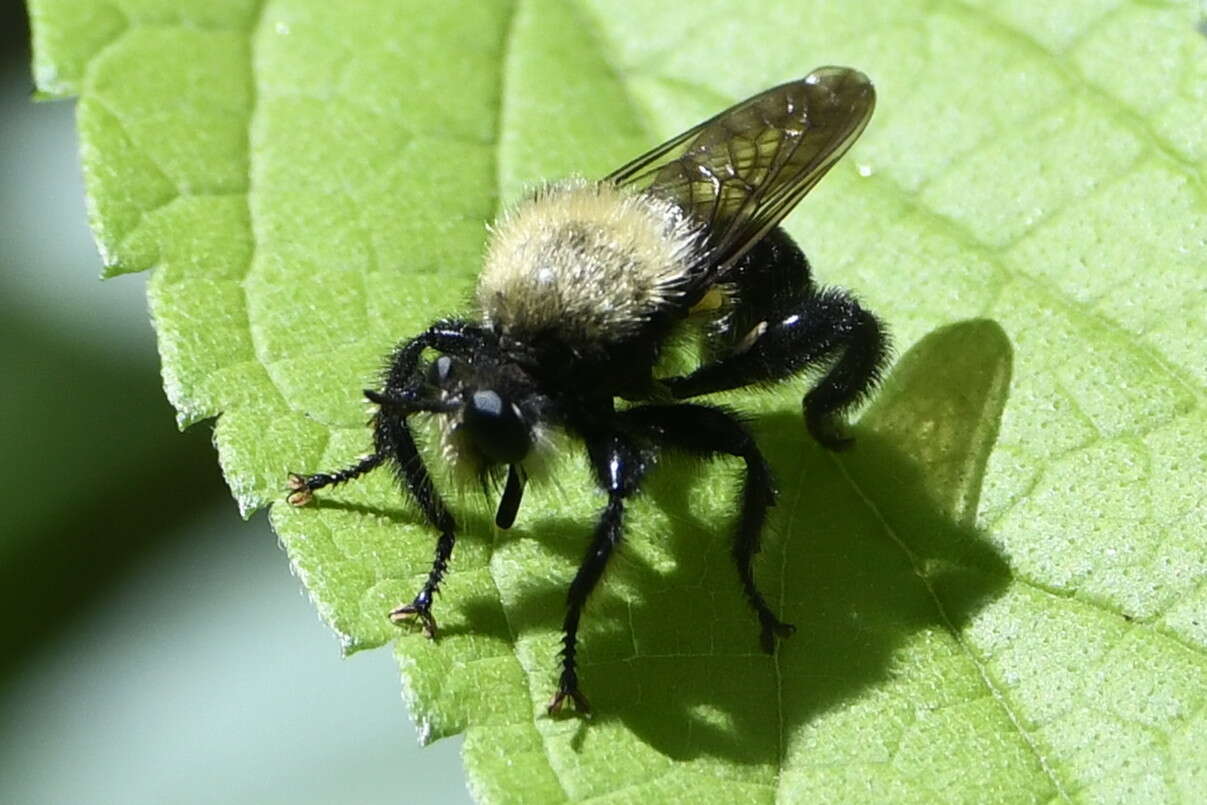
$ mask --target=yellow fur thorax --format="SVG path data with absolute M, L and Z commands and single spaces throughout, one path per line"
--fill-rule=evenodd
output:
M 476 295 L 486 323 L 518 336 L 551 331 L 570 344 L 618 341 L 634 334 L 647 319 L 680 293 L 699 240 L 699 229 L 671 203 L 647 195 L 626 193 L 610 184 L 575 180 L 549 185 L 505 214 L 493 229 Z

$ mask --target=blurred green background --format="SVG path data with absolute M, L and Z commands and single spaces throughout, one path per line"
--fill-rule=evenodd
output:
M 421 750 L 400 698 L 397 668 L 386 650 L 341 660 L 337 640 L 318 620 L 262 515 L 242 523 L 220 477 L 207 424 L 179 434 L 163 392 L 141 276 L 99 282 L 100 262 L 87 230 L 71 103 L 31 103 L 27 24 L 22 3 L 0 4 L 0 318 L 0 444 L 3 450 L 4 527 L 0 533 L 0 597 L 5 651 L 0 658 L 0 803 L 194 803 L 467 802 L 456 739 Z

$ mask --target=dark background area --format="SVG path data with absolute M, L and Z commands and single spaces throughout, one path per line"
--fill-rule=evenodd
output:
M 397 672 L 386 650 L 341 662 L 336 638 L 320 625 L 261 514 L 244 524 L 222 481 L 207 423 L 179 433 L 163 391 L 141 275 L 99 282 L 100 262 L 87 230 L 71 102 L 33 103 L 25 9 L 20 2 L 0 2 L 0 328 L 0 445 L 3 449 L 4 528 L 0 532 L 0 604 L 4 651 L 0 658 L 0 802 L 375 802 L 466 799 L 455 741 L 420 752 L 400 699 Z

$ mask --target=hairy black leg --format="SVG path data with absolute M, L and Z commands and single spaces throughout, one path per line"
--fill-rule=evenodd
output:
M 845 413 L 860 402 L 879 384 L 887 361 L 889 346 L 887 335 L 880 321 L 849 296 L 830 290 L 814 308 L 822 315 L 829 314 L 832 327 L 838 334 L 837 340 L 841 353 L 825 375 L 803 398 L 802 404 L 808 429 L 817 442 L 830 449 L 837 450 L 849 448 L 854 439 L 845 433 Z
M 356 478 L 376 468 L 386 459 L 381 453 L 374 453 L 360 459 L 357 463 L 338 471 L 305 475 L 290 473 L 288 477 L 288 488 L 290 492 L 286 499 L 291 506 L 304 506 L 312 500 L 314 491 L 325 487 L 342 483 Z
M 830 449 L 842 449 L 852 441 L 841 432 L 842 415 L 871 391 L 879 381 L 888 353 L 888 339 L 879 320 L 860 306 L 851 296 L 833 288 L 814 293 L 811 289 L 792 304 L 757 323 L 745 335 L 734 352 L 702 366 L 689 375 L 663 380 L 673 395 L 681 399 L 754 384 L 780 381 L 821 362 L 832 363 L 826 375 L 804 396 L 803 405 L 807 427 L 816 440 Z
M 778 382 L 816 365 L 829 365 L 829 371 L 803 399 L 806 421 L 811 434 L 822 444 L 835 450 L 850 443 L 841 432 L 842 415 L 868 393 L 879 380 L 887 355 L 887 338 L 878 320 L 844 292 L 815 286 L 807 258 L 787 234 L 777 226 L 762 239 L 725 276 L 725 287 L 731 289 L 723 313 L 706 331 L 704 364 L 687 376 L 664 379 L 663 384 L 679 399 L 755 384 Z
M 590 461 L 598 483 L 607 492 L 608 501 L 599 519 L 589 547 L 568 591 L 567 610 L 563 625 L 562 669 L 557 692 L 550 701 L 547 708 L 550 715 L 559 712 L 568 698 L 573 703 L 576 710 L 583 713 L 589 712 L 589 702 L 580 690 L 576 664 L 577 648 L 577 633 L 582 610 L 590 594 L 600 580 L 610 557 L 622 538 L 623 529 L 624 499 L 636 491 L 649 464 L 649 457 L 627 439 L 615 433 L 588 439 L 587 444 Z
M 390 460 L 400 483 L 417 503 L 426 518 L 439 532 L 432 568 L 424 585 L 411 603 L 397 608 L 388 615 L 395 622 L 417 616 L 429 637 L 435 637 L 436 622 L 430 611 L 432 600 L 445 574 L 455 541 L 454 520 L 438 494 L 424 465 L 406 421 L 407 416 L 421 410 L 441 410 L 437 404 L 421 398 L 422 374 L 419 370 L 420 358 L 425 350 L 434 349 L 446 354 L 470 357 L 489 337 L 477 325 L 457 320 L 439 321 L 419 335 L 397 346 L 390 358 L 381 392 L 366 390 L 366 396 L 381 407 L 374 420 L 375 452 L 351 467 L 336 472 L 289 476 L 289 504 L 302 506 L 311 499 L 314 490 L 355 478 Z
M 753 438 L 734 416 L 716 407 L 694 404 L 676 405 L 651 405 L 634 408 L 620 414 L 622 424 L 639 429 L 659 444 L 702 456 L 725 454 L 741 457 L 746 465 L 746 476 L 741 495 L 741 507 L 732 552 L 744 593 L 760 622 L 762 648 L 769 653 L 774 652 L 776 639 L 790 636 L 796 628 L 779 620 L 769 607 L 754 579 L 753 558 L 760 550 L 767 509 L 775 503 L 776 492 L 770 469 Z
M 388 614 L 395 623 L 417 616 L 429 638 L 436 636 L 437 624 L 430 610 L 433 598 L 443 580 L 455 543 L 455 522 L 436 489 L 422 460 L 405 418 L 379 414 L 375 423 L 375 439 L 378 451 L 391 455 L 398 479 L 418 504 L 425 517 L 439 532 L 433 563 L 426 582 L 411 603 L 399 607 Z

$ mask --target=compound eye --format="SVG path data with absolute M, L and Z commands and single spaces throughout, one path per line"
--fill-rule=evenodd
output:
M 528 425 L 524 422 L 515 406 L 492 390 L 479 390 L 474 392 L 466 402 L 463 413 L 463 426 L 477 448 L 494 463 L 508 464 L 521 462 L 531 448 L 532 438 Z

